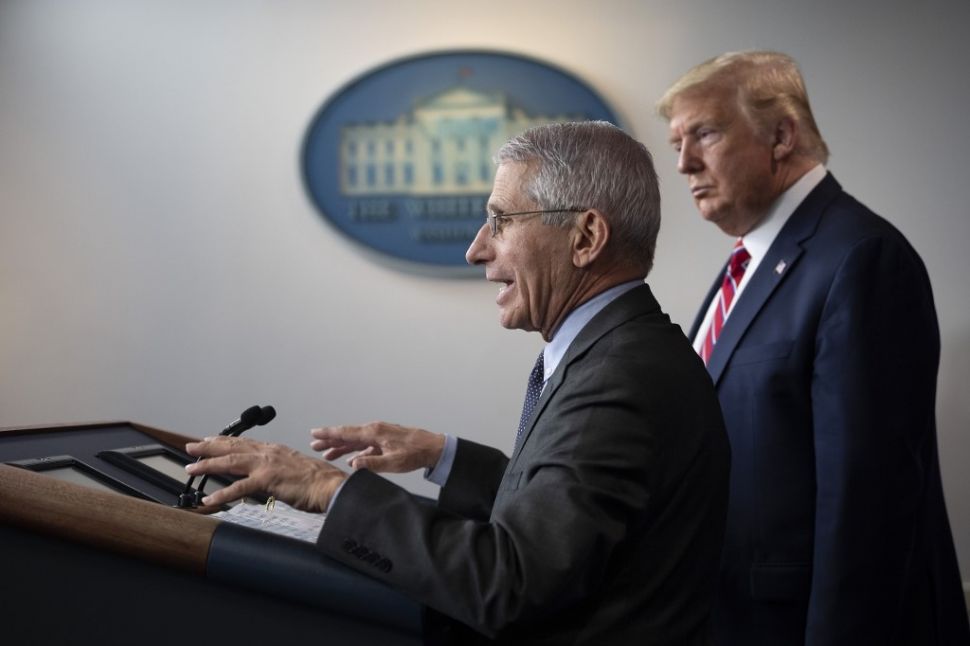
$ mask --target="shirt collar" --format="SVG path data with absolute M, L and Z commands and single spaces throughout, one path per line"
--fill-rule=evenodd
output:
M 544 381 L 548 380 L 555 371 L 571 343 L 590 320 L 616 298 L 636 287 L 644 284 L 644 280 L 635 280 L 617 285 L 593 297 L 569 313 L 557 332 L 543 350 L 544 368 Z
M 806 173 L 779 197 L 772 206 L 767 215 L 754 229 L 742 237 L 743 244 L 753 259 L 759 261 L 767 252 L 779 232 L 795 210 L 815 187 L 823 180 L 827 172 L 823 164 L 818 164 Z

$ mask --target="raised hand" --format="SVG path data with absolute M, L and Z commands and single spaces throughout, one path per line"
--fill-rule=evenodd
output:
M 347 461 L 355 469 L 366 469 L 376 472 L 402 473 L 424 468 L 433 468 L 437 463 L 445 444 L 445 437 L 422 429 L 381 422 L 373 422 L 358 426 L 337 426 L 311 429 L 311 450 L 323 452 L 322 458 L 333 460 L 350 453 L 357 453 Z

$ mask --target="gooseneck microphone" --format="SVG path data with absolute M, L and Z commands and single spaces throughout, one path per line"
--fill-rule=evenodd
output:
M 264 406 L 259 409 L 259 414 L 254 424 L 244 427 L 240 426 L 235 428 L 227 434 L 223 432 L 224 435 L 235 437 L 239 435 L 253 426 L 262 426 L 273 420 L 276 415 L 275 407 L 269 406 Z M 204 489 L 208 479 L 208 474 L 204 474 L 194 495 L 194 502 L 196 507 L 202 505 L 202 499 L 205 495 Z
M 262 406 L 254 405 L 243 411 L 237 419 L 229 423 L 218 435 L 223 436 L 238 436 L 252 427 L 264 425 L 276 417 L 276 410 L 271 406 Z M 199 505 L 203 496 L 203 489 L 209 474 L 205 474 L 195 494 L 190 493 L 194 481 L 196 476 L 190 476 L 182 493 L 178 497 L 177 507 L 182 508 L 194 507 Z M 199 457 L 196 462 L 203 458 Z
M 242 412 L 238 418 L 226 426 L 219 434 L 223 436 L 228 436 L 237 435 L 257 425 L 262 414 L 262 410 L 260 406 L 254 405 Z
M 243 432 L 254 426 L 262 426 L 273 420 L 276 416 L 276 412 L 274 406 L 253 407 L 258 409 L 258 413 L 254 416 L 253 423 L 245 427 L 241 425 L 231 428 L 227 427 L 223 431 L 222 435 L 238 436 Z M 252 408 L 245 411 L 249 412 Z

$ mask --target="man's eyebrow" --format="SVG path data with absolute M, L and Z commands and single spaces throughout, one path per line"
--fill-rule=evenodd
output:
M 714 123 L 710 120 L 706 119 L 695 119 L 682 125 L 678 130 L 679 134 L 671 135 L 668 139 L 668 143 L 675 144 L 679 142 L 686 136 L 696 136 L 697 131 L 704 127 L 710 127 Z
M 486 206 L 486 212 L 495 215 L 501 215 L 505 213 L 504 209 L 495 205 L 493 202 L 489 202 Z

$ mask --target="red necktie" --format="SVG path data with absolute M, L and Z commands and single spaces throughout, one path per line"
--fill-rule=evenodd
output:
M 705 364 L 708 364 L 713 348 L 720 335 L 736 293 L 750 259 L 750 255 L 743 245 L 741 239 L 738 239 L 732 252 L 724 277 L 718 297 L 718 302 L 715 308 L 711 323 L 700 350 L 700 355 Z

